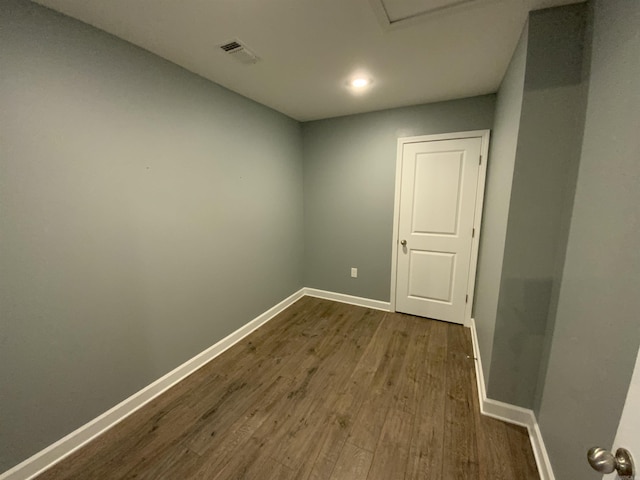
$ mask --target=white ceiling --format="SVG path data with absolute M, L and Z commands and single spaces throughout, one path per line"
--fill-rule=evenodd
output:
M 572 3 L 578 0 L 178 0 L 36 0 L 42 4 L 120 37 L 234 91 L 302 121 L 471 96 L 495 92 L 504 74 L 529 10 Z M 262 59 L 254 65 L 241 65 L 219 49 L 218 45 L 239 38 Z M 369 91 L 356 95 L 347 87 L 348 79 L 357 72 L 367 74 L 375 81 Z

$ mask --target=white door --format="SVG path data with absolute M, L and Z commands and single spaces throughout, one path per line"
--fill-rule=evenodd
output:
M 631 454 L 635 463 L 636 471 L 636 478 L 640 477 L 640 473 L 637 468 L 640 468 L 640 350 L 639 352 L 636 361 L 632 378 L 614 443 L 611 451 L 614 452 L 619 448 L 626 448 Z M 602 479 L 611 480 L 616 479 L 618 475 L 614 474 L 604 475 Z M 610 446 L 602 446 L 607 448 Z
M 457 323 L 464 323 L 466 303 L 469 292 L 468 287 L 474 228 L 474 222 L 483 136 L 404 143 L 399 156 L 401 160 L 400 201 L 398 216 L 398 232 L 395 310 L 402 312 Z

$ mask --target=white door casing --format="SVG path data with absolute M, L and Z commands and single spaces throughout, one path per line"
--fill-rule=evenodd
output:
M 473 294 L 484 189 L 489 131 L 477 131 L 438 135 L 402 138 L 398 142 L 392 271 L 391 301 L 393 310 L 452 322 L 469 324 Z

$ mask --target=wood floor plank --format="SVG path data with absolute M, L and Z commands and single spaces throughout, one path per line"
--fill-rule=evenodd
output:
M 340 329 L 340 323 L 336 320 L 332 321 L 331 317 L 321 318 L 309 336 L 294 349 L 281 353 L 267 361 L 260 363 L 262 368 L 240 371 L 234 376 L 229 378 L 226 384 L 227 388 L 223 391 L 217 390 L 199 400 L 192 408 L 202 415 L 185 441 L 188 447 L 197 453 L 202 454 L 211 447 L 212 437 L 223 438 L 226 431 L 235 421 L 238 416 L 242 416 L 254 404 L 261 399 L 265 391 L 276 379 L 280 375 L 287 375 L 291 378 L 297 373 L 301 365 L 300 358 L 305 358 L 309 364 L 309 369 L 317 368 L 317 362 L 313 361 L 308 352 L 317 348 L 328 338 L 332 338 L 333 332 Z M 297 388 L 305 389 L 305 382 Z M 229 415 L 231 409 L 236 415 Z M 310 375 L 305 376 L 307 382 Z
M 226 435 L 216 442 L 212 442 L 211 447 L 203 453 L 199 467 L 193 475 L 188 478 L 195 479 L 208 480 L 221 471 L 233 472 L 243 468 L 247 451 L 253 451 L 257 455 L 264 445 L 262 437 L 255 434 L 268 421 L 271 430 L 277 430 L 280 419 L 283 412 L 283 406 L 281 399 L 298 384 L 285 377 L 280 377 L 266 393 L 259 406 L 252 410 L 230 427 Z
M 424 368 L 424 358 L 423 345 L 425 344 L 429 328 L 430 322 L 423 318 L 416 317 L 399 314 L 389 314 L 389 321 L 407 322 L 409 330 L 409 342 L 406 349 L 404 362 L 398 378 L 395 383 L 393 397 L 394 408 L 397 408 L 412 414 L 416 413 L 418 404 L 416 396 L 418 386 L 419 374 Z
M 504 423 L 489 417 L 478 414 L 476 418 L 476 429 L 478 433 L 478 455 L 481 460 L 479 464 L 479 478 L 492 478 L 496 480 L 509 480 L 516 478 L 513 469 L 511 462 L 505 462 L 505 458 L 506 453 L 503 446 L 508 444 L 508 438 Z
M 348 437 L 350 442 L 359 447 L 371 452 L 375 450 L 388 411 L 392 403 L 396 385 L 405 357 L 409 341 L 410 326 L 408 322 L 392 321 L 393 316 L 387 315 L 383 322 L 389 322 L 392 328 L 389 334 L 391 338 L 387 345 L 381 361 L 374 373 L 368 394 L 354 421 Z
M 161 410 L 148 420 L 143 416 L 133 415 L 127 425 L 135 435 L 123 435 L 122 430 L 111 435 L 102 436 L 92 442 L 91 449 L 82 453 L 86 456 L 93 458 L 94 462 L 86 460 L 78 461 L 71 459 L 69 463 L 75 465 L 73 471 L 81 472 L 81 478 L 123 478 L 126 471 L 130 469 L 139 462 L 143 462 L 157 450 L 168 444 L 171 444 L 180 433 L 183 424 L 189 425 L 195 418 L 193 413 L 186 407 L 179 407 L 169 410 Z M 70 474 L 66 472 L 62 473 L 57 469 L 65 465 L 61 463 L 37 478 L 79 478 L 77 473 Z
M 477 435 L 474 417 L 471 375 L 473 364 L 472 359 L 468 358 L 468 352 L 464 328 L 460 326 L 452 326 L 447 332 L 446 392 L 448 397 L 446 403 L 445 413 L 444 458 L 442 473 L 442 478 L 448 480 L 474 480 L 479 479 L 479 463 L 477 445 Z
M 208 476 L 201 478 L 206 478 L 210 480 L 234 480 L 263 479 L 293 480 L 296 474 L 290 469 L 266 455 L 262 448 L 263 444 L 254 439 L 250 439 L 242 450 L 237 453 L 220 471 L 214 471 L 208 472 Z
M 407 322 L 409 342 L 406 348 L 403 363 L 393 386 L 392 402 L 381 432 L 374 454 L 372 466 L 368 478 L 372 480 L 390 478 L 405 478 L 416 417 L 418 404 L 417 399 L 419 381 L 420 377 L 419 372 L 424 369 L 423 346 L 426 342 L 426 334 L 429 328 L 426 320 L 397 314 L 390 314 L 390 321 Z
M 207 388 L 202 389 L 202 393 L 209 392 L 199 398 L 188 398 L 187 402 L 193 411 L 199 415 L 184 435 L 181 443 L 194 452 L 201 455 L 208 451 L 212 451 L 212 446 L 221 446 L 228 450 L 230 445 L 240 445 L 252 426 L 261 425 L 258 421 L 261 417 L 256 415 L 251 416 L 241 429 L 228 433 L 229 428 L 237 421 L 237 416 L 247 413 L 253 404 L 264 401 L 268 393 L 274 393 L 279 396 L 290 386 L 280 373 L 287 374 L 287 364 L 294 372 L 298 372 L 299 362 L 297 358 L 301 350 L 308 349 L 330 337 L 329 331 L 338 327 L 338 323 L 330 316 L 339 306 L 327 301 L 323 307 L 316 310 L 319 320 L 310 327 L 303 324 L 289 323 L 289 335 L 297 335 L 288 342 L 278 341 L 276 336 L 266 339 L 254 339 L 247 342 L 250 351 L 245 353 L 245 358 L 250 358 L 259 349 L 270 344 L 271 351 L 265 350 L 266 361 L 237 364 L 235 369 L 231 369 L 231 373 L 223 376 L 220 372 L 214 372 L 216 381 L 207 383 Z M 235 442 L 229 443 L 229 437 L 233 438 Z M 304 329 L 295 328 L 302 325 Z M 222 363 L 222 369 L 227 367 Z
M 520 426 L 508 424 L 501 422 L 506 430 L 510 456 L 511 461 L 509 462 L 518 478 L 529 480 L 534 480 L 540 478 L 528 433 L 526 428 Z
M 505 454 L 504 445 L 508 445 L 509 441 L 506 428 L 506 424 L 493 418 L 480 414 L 480 408 L 477 391 L 476 382 L 475 371 L 471 371 L 470 380 L 471 385 L 472 411 L 474 416 L 479 462 L 479 479 L 490 478 L 497 480 L 510 480 L 514 478 L 525 478 L 516 473 L 514 462 L 505 461 Z M 465 344 L 471 342 L 469 332 L 465 332 L 466 339 Z M 472 356 L 472 352 L 468 352 L 468 356 Z
M 316 480 L 341 479 L 443 479 L 488 480 L 537 478 L 536 467 L 526 430 L 480 416 L 469 332 L 462 327 L 395 313 L 388 313 L 305 296 L 268 323 L 78 451 L 37 477 L 41 480 L 80 479 L 196 479 L 219 480 L 242 479 Z
M 366 480 L 369 473 L 373 459 L 373 454 L 350 443 L 346 442 L 343 447 L 339 458 L 330 476 L 330 480 Z
M 354 328 L 345 329 L 342 338 L 337 340 L 333 348 L 326 352 L 318 352 L 320 362 L 318 366 L 318 373 L 308 385 L 309 392 L 317 392 L 308 396 L 307 410 L 302 410 L 295 433 L 287 435 L 276 445 L 276 452 L 273 456 L 289 467 L 295 469 L 300 469 L 304 472 L 308 471 L 313 463 L 319 451 L 318 432 L 325 428 L 327 422 L 331 417 L 337 398 L 335 394 L 349 379 L 365 351 L 364 345 L 369 343 L 383 317 L 380 313 L 363 308 L 359 315 L 355 317 Z
M 329 478 L 337 462 L 355 419 L 365 399 L 369 394 L 371 382 L 383 359 L 388 344 L 391 339 L 392 322 L 379 321 L 378 326 L 351 376 L 342 388 L 338 387 L 330 416 L 327 420 L 327 427 L 318 442 L 319 448 L 314 462 L 309 473 L 300 472 L 300 479 L 320 480 Z M 381 321 L 384 317 L 383 313 L 378 312 Z
M 175 448 L 163 449 L 162 452 L 152 457 L 149 462 L 143 462 L 139 463 L 132 469 L 117 478 L 143 480 L 156 480 L 160 478 L 173 479 L 190 478 L 198 468 L 201 460 L 201 457 L 190 450 L 176 445 Z M 110 478 L 116 478 L 113 473 L 109 473 Z
M 374 455 L 370 471 L 368 476 L 368 480 L 386 480 L 390 478 L 398 478 L 403 479 L 405 476 L 409 452 L 414 415 L 399 408 L 392 407 L 386 417 Z
M 310 408 L 309 402 L 320 397 L 308 396 L 308 390 L 314 388 L 314 379 L 322 376 L 318 368 L 322 365 L 322 357 L 330 354 L 336 339 L 344 338 L 344 330 L 347 323 L 342 321 L 346 313 L 339 308 L 334 312 L 333 327 L 322 335 L 313 336 L 307 344 L 304 354 L 283 365 L 279 373 L 285 378 L 284 389 L 274 392 L 273 403 L 270 398 L 255 398 L 253 410 L 250 418 L 231 429 L 231 434 L 235 431 L 260 440 L 261 449 L 269 454 L 269 449 L 278 446 L 270 455 L 274 457 L 285 452 L 286 442 L 289 436 L 294 436 L 307 427 L 309 422 L 304 415 Z M 229 446 L 226 442 L 203 453 L 212 457 L 214 461 L 203 466 L 203 471 L 209 471 L 220 466 L 219 459 L 224 457 L 223 452 L 228 455 L 234 453 L 227 450 Z M 242 448 L 241 442 L 236 448 Z M 269 406 L 265 411 L 264 406 Z M 355 322 L 354 327 L 359 325 Z
M 444 452 L 444 427 L 446 396 L 446 373 L 447 335 L 448 325 L 441 322 L 429 322 L 428 330 L 423 331 L 422 337 L 418 339 L 422 347 L 423 368 L 419 371 L 418 375 L 415 399 L 417 409 L 414 422 L 405 479 L 410 480 L 421 480 L 427 478 L 441 478 Z

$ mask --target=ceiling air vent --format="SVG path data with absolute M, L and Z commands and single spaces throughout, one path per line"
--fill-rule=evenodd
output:
M 232 56 L 237 62 L 244 64 L 254 64 L 259 61 L 259 57 L 256 55 L 242 43 L 238 40 L 234 40 L 221 45 L 219 46 L 223 51 Z

